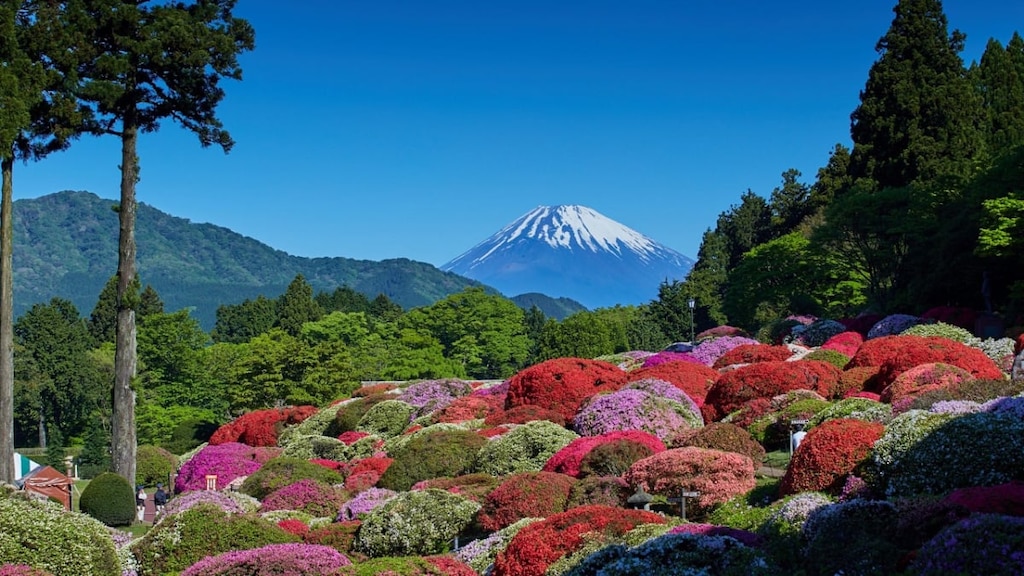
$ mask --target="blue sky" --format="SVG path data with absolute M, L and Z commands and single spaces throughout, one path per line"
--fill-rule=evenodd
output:
M 748 189 L 767 198 L 787 168 L 797 168 L 809 184 L 836 143 L 849 144 L 849 118 L 877 54 L 873 48 L 892 22 L 894 0 L 862 0 L 857 2 L 736 0 L 406 1 L 307 0 L 292 3 L 240 0 L 235 14 L 250 20 L 256 31 L 256 50 L 242 55 L 243 82 L 228 81 L 219 114 L 237 143 L 231 154 L 200 147 L 195 136 L 169 121 L 157 133 L 142 135 L 138 200 L 176 216 L 224 226 L 291 254 L 378 260 L 401 257 L 442 265 L 538 205 L 582 204 L 695 259 L 703 232 Z M 77 141 L 70 150 L 36 163 L 15 167 L 15 199 L 31 198 L 63 190 L 87 190 L 106 198 L 118 198 L 119 141 L 108 137 Z M 1024 23 L 1024 3 L 1019 0 L 946 0 L 943 5 L 951 27 L 967 33 L 965 62 L 978 59 L 990 37 L 1005 44 Z

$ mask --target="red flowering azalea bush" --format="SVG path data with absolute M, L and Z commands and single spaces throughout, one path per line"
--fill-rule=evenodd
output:
M 743 344 L 728 351 L 717 359 L 712 367 L 718 369 L 728 366 L 740 364 L 748 364 L 767 361 L 780 361 L 788 359 L 792 354 L 791 350 L 785 345 L 772 345 L 760 343 Z
M 897 376 L 892 383 L 884 388 L 880 395 L 881 401 L 889 403 L 895 403 L 906 398 L 911 398 L 930 391 L 955 389 L 963 382 L 973 379 L 970 373 L 959 367 L 937 362 L 933 362 L 918 365 L 908 369 Z
M 477 576 L 477 573 L 467 564 L 454 556 L 448 555 L 425 556 L 424 561 L 430 564 L 438 569 L 439 573 L 445 576 Z
M 232 442 L 216 445 L 207 445 L 181 466 L 179 473 L 175 480 L 175 492 L 178 493 L 195 490 L 207 490 L 207 475 L 214 475 L 217 489 L 224 488 L 237 478 L 247 476 L 260 469 L 263 463 L 258 457 L 259 450 L 243 443 Z
M 827 398 L 839 379 L 840 371 L 830 364 L 824 362 L 799 360 L 791 362 L 785 361 L 763 362 L 740 367 L 723 374 L 709 392 L 702 409 L 706 422 L 715 421 L 740 408 L 744 403 L 757 398 L 770 398 L 794 390 L 812 390 Z
M 674 498 L 683 490 L 700 492 L 700 496 L 695 503 L 698 509 L 706 510 L 715 505 L 752 490 L 755 485 L 755 464 L 749 457 L 736 453 L 693 447 L 683 447 L 664 451 L 634 463 L 623 477 L 630 486 L 641 486 L 649 493 Z
M 847 369 L 863 366 L 879 366 L 879 374 L 875 382 L 876 389 L 870 391 L 880 391 L 893 382 L 899 374 L 918 365 L 937 362 L 954 365 L 966 370 L 977 379 L 1003 379 L 1004 375 L 997 365 L 983 351 L 949 339 L 933 336 L 897 335 L 876 338 L 865 342 L 847 365 Z
M 344 432 L 338 436 L 338 440 L 349 446 L 353 445 L 360 439 L 370 436 L 371 435 L 367 432 L 351 430 Z
M 316 413 L 318 409 L 313 406 L 300 406 L 278 409 L 257 410 L 243 415 L 231 422 L 220 427 L 211 437 L 209 441 L 210 446 L 233 442 L 243 443 L 251 446 L 276 446 L 278 433 L 284 426 L 298 424 Z
M 329 524 L 311 529 L 303 535 L 303 541 L 309 544 L 329 546 L 344 554 L 351 559 L 357 557 L 352 551 L 356 533 L 361 525 L 361 521 L 353 520 L 346 521 L 340 520 Z
M 651 512 L 596 505 L 578 507 L 549 517 L 544 520 L 527 525 L 519 531 L 497 557 L 494 563 L 493 576 L 543 576 L 548 566 L 563 556 L 576 550 L 584 544 L 584 534 L 596 533 L 619 537 L 640 524 L 663 524 L 666 520 L 661 516 Z
M 741 328 L 725 325 L 714 327 L 698 333 L 695 337 L 697 343 L 712 339 L 729 336 L 736 337 L 750 337 L 749 333 Z
M 504 396 L 488 396 L 471 394 L 471 395 L 458 397 L 449 404 L 434 413 L 432 419 L 434 423 L 456 423 L 488 417 L 503 410 L 504 402 Z
M 520 371 L 509 379 L 508 389 L 505 408 L 509 409 L 518 406 L 531 404 L 559 412 L 567 422 L 571 420 L 584 400 L 600 392 L 608 392 L 616 390 L 626 383 L 628 377 L 626 373 L 613 364 L 607 362 L 577 358 L 557 358 L 540 363 Z
M 475 502 L 482 504 L 489 493 L 501 483 L 502 479 L 488 474 L 480 473 L 473 473 L 449 478 L 436 478 L 419 482 L 413 486 L 411 490 L 441 489 L 459 495 Z
M 869 387 L 874 387 L 881 367 L 875 366 L 850 367 L 848 363 L 841 373 L 830 397 L 837 398 L 844 398 L 854 396 L 863 393 L 873 394 L 877 397 L 877 393 L 867 391 Z
M 387 457 L 378 457 L 374 456 L 355 460 L 351 462 L 349 472 L 345 480 L 345 488 L 355 493 L 376 485 L 380 479 L 394 460 Z
M 564 416 L 560 411 L 546 408 L 530 404 L 526 404 L 513 407 L 507 410 L 503 410 L 497 411 L 485 418 L 484 425 L 491 427 L 508 424 L 524 424 L 531 421 L 542 420 L 546 420 L 561 426 L 566 425 L 566 420 Z
M 858 350 L 864 341 L 864 337 L 860 332 L 852 331 L 846 331 L 835 335 L 824 342 L 821 346 L 822 349 L 835 351 L 843 354 L 851 358 Z
M 205 558 L 182 572 L 182 576 L 267 576 L 293 574 L 325 574 L 333 572 L 344 566 L 351 565 L 351 561 L 344 555 L 333 548 L 325 546 L 294 543 L 296 544 L 273 544 L 249 550 L 237 550 Z
M 576 482 L 575 478 L 562 474 L 542 471 L 513 474 L 487 495 L 477 516 L 477 521 L 482 528 L 489 532 L 497 531 L 525 518 L 545 518 L 565 510 L 572 486 Z
M 277 510 L 297 510 L 305 512 L 315 517 L 334 517 L 340 507 L 344 503 L 346 496 L 343 490 L 339 488 L 314 479 L 304 479 L 282 487 L 271 493 L 262 501 L 261 512 Z
M 742 454 L 749 457 L 756 464 L 762 463 L 765 456 L 765 449 L 753 437 L 748 431 L 732 423 L 714 422 L 702 428 L 686 431 L 672 439 L 670 445 L 674 448 L 692 446 Z
M 398 388 L 397 383 L 380 383 L 376 384 L 365 385 L 352 392 L 351 396 L 354 398 L 359 398 L 383 394 L 394 390 Z
M 277 525 L 288 533 L 301 537 L 305 536 L 310 530 L 309 525 L 301 520 L 289 518 L 277 522 Z
M 1024 517 L 1024 481 L 1015 480 L 1011 482 L 992 486 L 979 486 L 962 488 L 955 490 L 945 497 L 945 502 L 962 507 L 975 513 L 988 513 Z
M 870 330 L 876 323 L 885 317 L 880 314 L 862 314 L 856 317 L 839 319 L 847 328 L 847 330 L 856 332 L 865 337 Z
M 839 418 L 826 421 L 810 430 L 794 453 L 780 486 L 780 492 L 784 495 L 810 491 L 818 491 L 839 496 L 847 477 L 870 456 L 873 444 L 883 435 L 885 425 L 856 419 Z
M 687 394 L 699 407 L 703 405 L 707 394 L 720 375 L 718 371 L 699 363 L 676 361 L 640 369 L 631 373 L 629 381 L 634 382 L 646 379 L 657 379 L 666 381 Z
M 595 436 L 585 436 L 577 438 L 551 456 L 543 467 L 543 471 L 565 474 L 576 478 L 580 477 L 580 466 L 585 457 L 598 446 L 615 441 L 624 440 L 647 446 L 654 453 L 665 451 L 666 445 L 657 437 L 650 433 L 637 430 L 615 431 Z

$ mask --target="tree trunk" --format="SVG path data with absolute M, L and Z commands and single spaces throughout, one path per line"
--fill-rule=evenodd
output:
M 13 153 L 2 159 L 2 192 L 0 192 L 0 482 L 13 483 L 15 479 L 14 452 L 13 384 L 14 380 L 13 357 L 13 280 L 12 276 L 13 264 L 12 256 L 13 240 Z
M 135 187 L 138 177 L 137 139 L 138 135 L 134 114 L 126 114 L 123 124 L 119 220 L 119 234 L 115 368 L 112 423 L 112 470 L 135 485 L 137 442 L 135 420 L 135 406 L 136 396 L 133 385 L 137 364 L 135 309 L 138 296 L 135 291 L 136 263 L 136 247 L 134 230 L 136 215 Z

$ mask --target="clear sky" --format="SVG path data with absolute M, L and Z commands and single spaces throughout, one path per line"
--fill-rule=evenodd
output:
M 836 143 L 849 144 L 849 119 L 876 55 L 875 45 L 891 24 L 895 0 L 485 0 L 305 0 L 299 1 L 239 0 L 235 15 L 249 19 L 256 31 L 256 50 L 243 55 L 244 80 L 224 82 L 227 94 L 219 113 L 237 143 L 231 154 L 200 147 L 195 136 L 169 121 L 158 133 L 142 135 L 138 200 L 175 216 L 224 226 L 291 254 L 378 260 L 401 257 L 442 265 L 538 205 L 583 204 L 695 259 L 703 232 L 748 189 L 767 198 L 788 168 L 797 168 L 809 184 Z M 118 197 L 119 141 L 110 137 L 83 139 L 66 152 L 15 169 L 15 199 L 31 198 L 63 190 L 86 190 L 112 200 Z M 1015 30 L 1024 31 L 1024 0 L 945 0 L 949 25 L 967 34 L 964 62 L 977 61 L 990 37 L 1006 44 Z

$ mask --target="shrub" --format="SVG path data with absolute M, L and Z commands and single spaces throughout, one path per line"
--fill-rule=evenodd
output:
M 357 531 L 362 524 L 358 521 L 338 521 L 327 525 L 314 528 L 303 535 L 303 541 L 310 544 L 329 546 L 337 550 L 351 559 L 354 557 L 352 549 Z
M 709 392 L 702 409 L 707 422 L 715 421 L 740 408 L 745 402 L 759 398 L 770 398 L 794 390 L 813 390 L 822 396 L 827 397 L 838 381 L 840 372 L 833 366 L 823 362 L 801 360 L 792 362 L 763 362 L 740 367 L 723 374 Z
M 392 452 L 393 462 L 380 478 L 379 486 L 398 491 L 409 490 L 415 483 L 433 478 L 457 476 L 470 471 L 481 449 L 489 442 L 479 435 L 467 430 L 447 430 L 439 429 L 416 433 L 407 443 Z
M 972 574 L 1011 575 L 1024 573 L 1024 524 L 1024 519 L 994 514 L 978 514 L 965 519 L 943 530 L 923 546 L 915 557 L 908 573 L 920 576 L 937 576 L 949 574 Z
M 233 421 L 220 427 L 210 438 L 209 444 L 214 445 L 237 442 L 255 447 L 264 446 L 276 446 L 278 432 L 288 425 L 297 424 L 316 413 L 318 408 L 312 406 L 300 406 L 277 409 L 258 410 L 244 414 Z
M 413 486 L 412 490 L 437 489 L 444 490 L 467 498 L 475 502 L 482 504 L 487 495 L 502 482 L 502 479 L 488 474 L 478 473 L 473 473 L 452 478 L 437 478 L 420 482 Z
M 755 466 L 750 458 L 736 453 L 692 447 L 683 447 L 664 451 L 634 463 L 624 476 L 624 480 L 631 486 L 642 486 L 648 493 L 674 498 L 682 491 L 697 491 L 701 494 L 694 503 L 698 511 L 707 509 L 755 488 Z
M 892 496 L 910 496 L 920 494 L 942 494 L 958 488 L 973 486 L 991 486 L 1024 477 L 1024 452 L 1020 448 L 1020 439 L 1024 437 L 1024 420 L 1013 416 L 983 412 L 959 416 L 932 414 L 919 420 L 922 424 L 908 436 L 893 429 L 899 418 L 894 420 L 876 446 L 875 452 L 882 455 L 874 459 L 885 482 L 886 494 Z M 894 444 L 900 445 L 902 450 L 892 450 Z M 909 444 L 906 439 L 917 440 Z
M 326 546 L 292 543 L 290 544 L 273 544 L 253 549 L 226 552 L 218 555 L 205 558 L 185 570 L 181 576 L 269 576 L 289 574 L 327 574 L 351 563 L 347 557 L 333 548 Z
M 804 550 L 804 569 L 809 576 L 832 576 L 839 573 L 860 574 L 890 574 L 895 572 L 896 563 L 904 553 L 896 543 L 897 512 L 890 502 L 858 499 L 819 507 L 812 512 L 803 526 L 803 536 L 806 543 Z
M 572 486 L 566 506 L 566 509 L 582 506 L 593 505 L 600 505 L 618 507 L 625 507 L 627 500 L 633 491 L 625 481 L 619 476 L 600 476 L 592 475 L 579 480 Z
M 652 455 L 657 452 L 646 444 L 627 439 L 620 439 L 602 443 L 594 447 L 582 460 L 580 464 L 580 475 L 584 477 L 589 476 L 621 476 L 637 461 Z
M 741 328 L 725 325 L 720 325 L 697 333 L 694 340 L 699 343 L 704 341 L 727 336 L 738 337 L 750 337 L 750 334 L 745 330 Z
M 798 572 L 801 566 L 803 541 L 802 534 L 802 526 L 813 511 L 831 504 L 832 500 L 826 495 L 816 492 L 804 492 L 799 494 L 788 496 L 772 504 L 769 508 L 770 512 L 761 525 L 757 529 L 757 533 L 762 539 L 764 548 L 786 573 Z
M 340 405 L 336 413 L 334 425 L 334 429 L 340 434 L 352 431 L 356 431 L 360 420 L 365 414 L 369 410 L 375 405 L 381 402 L 394 399 L 396 397 L 392 394 L 375 394 L 369 396 L 357 398 Z
M 469 395 L 473 390 L 469 382 L 456 379 L 444 379 L 440 380 L 429 380 L 413 383 L 402 391 L 397 399 L 416 407 L 415 418 L 435 411 L 444 408 L 457 398 Z
M 868 332 L 876 323 L 884 318 L 884 315 L 873 313 L 865 313 L 853 318 L 844 318 L 839 320 L 847 327 L 848 331 L 853 331 L 858 333 L 862 336 L 866 336 Z
M 121 572 L 114 543 L 108 530 L 102 523 L 87 515 L 67 512 L 60 504 L 27 499 L 23 494 L 10 493 L 8 488 L 0 487 L 0 562 L 27 565 L 46 571 L 55 576 L 77 576 L 85 574 L 99 576 L 118 576 Z
M 847 357 L 853 357 L 865 340 L 861 333 L 854 331 L 847 331 L 835 335 L 831 337 L 820 346 L 820 349 L 838 352 Z
M 460 422 L 484 418 L 503 411 L 504 398 L 499 396 L 468 395 L 457 398 L 446 406 L 433 413 L 433 422 L 438 423 Z
M 5 564 L 0 567 L 0 576 L 54 576 L 53 574 L 45 570 L 36 568 L 23 564 Z
M 159 482 L 169 483 L 170 476 L 178 470 L 178 458 L 173 454 L 165 449 L 150 445 L 142 445 L 137 447 L 136 464 L 136 484 L 151 486 Z
M 876 366 L 855 367 L 851 368 L 848 363 L 841 373 L 838 381 L 836 385 L 833 389 L 830 398 L 843 398 L 854 397 L 866 392 L 870 388 L 875 388 L 875 382 L 877 381 L 880 367 Z M 877 397 L 877 394 L 872 393 Z
M 973 308 L 942 306 L 938 306 L 930 309 L 921 314 L 921 318 L 927 320 L 932 320 L 941 323 L 951 324 L 957 327 L 969 330 L 974 328 L 977 317 L 977 313 Z
M 793 421 L 806 420 L 831 405 L 814 392 L 798 390 L 772 398 L 770 411 L 759 417 L 746 428 L 755 440 L 764 445 L 767 450 L 788 449 Z
M 173 454 L 180 455 L 190 451 L 206 443 L 219 427 L 218 423 L 210 419 L 194 418 L 180 421 L 172 430 L 170 439 L 161 446 Z
M 993 486 L 980 486 L 960 488 L 950 493 L 944 500 L 950 504 L 963 507 L 970 512 L 1000 514 L 1024 517 L 1024 481 L 1015 481 Z
M 509 379 L 506 403 L 506 409 L 522 405 L 531 404 L 559 412 L 567 422 L 571 420 L 585 399 L 597 393 L 616 390 L 626 383 L 627 374 L 616 366 L 607 362 L 577 358 L 557 358 L 540 363 L 520 371 Z
M 286 510 L 298 510 L 309 514 L 315 517 L 334 517 L 346 498 L 342 490 L 318 480 L 310 479 L 303 479 L 291 484 L 286 485 L 267 495 L 262 502 L 261 511 Z
M 132 545 L 132 549 L 141 567 L 139 576 L 151 576 L 181 572 L 204 558 L 235 550 L 247 550 L 271 544 L 295 543 L 299 539 L 270 521 L 251 515 L 230 515 L 209 504 L 199 504 L 181 513 L 167 517 L 152 528 L 139 540 Z
M 523 424 L 537 420 L 546 420 L 561 426 L 565 426 L 566 420 L 562 413 L 558 411 L 528 404 L 514 407 L 510 409 L 495 412 L 484 419 L 484 425 L 490 427 L 508 424 Z
M 640 364 L 639 368 L 651 368 L 662 364 L 674 362 L 686 362 L 690 363 L 701 364 L 688 350 L 687 352 L 672 350 L 664 350 L 646 356 Z
M 164 510 L 164 516 L 180 513 L 200 504 L 207 504 L 213 506 L 227 514 L 240 514 L 257 511 L 261 503 L 252 497 L 232 491 L 224 492 L 209 490 L 194 490 L 178 496 L 169 501 Z
M 265 498 L 271 493 L 283 487 L 305 479 L 316 480 L 330 485 L 342 483 L 342 476 L 336 472 L 305 460 L 287 457 L 279 457 L 269 461 L 258 470 L 247 477 L 240 486 L 239 491 L 261 500 Z
M 401 434 L 409 425 L 416 410 L 414 406 L 400 400 L 388 399 L 375 404 L 367 410 L 359 420 L 356 426 L 356 430 L 379 436 L 383 438 L 389 438 Z
M 827 342 L 836 336 L 843 333 L 847 330 L 845 325 L 838 321 L 827 319 L 821 319 L 810 324 L 797 335 L 796 342 L 801 345 L 811 348 L 821 347 Z
M 455 556 L 470 566 L 479 574 L 490 573 L 491 566 L 499 553 L 504 550 L 510 540 L 525 526 L 540 520 L 540 519 L 531 518 L 519 521 L 508 527 L 498 531 L 484 538 L 475 540 L 460 548 Z
M 396 491 L 380 488 L 369 488 L 360 492 L 342 505 L 338 513 L 336 520 L 340 522 L 356 520 L 360 520 L 367 514 L 398 494 Z
M 670 444 L 672 448 L 687 447 L 697 447 L 737 453 L 747 456 L 757 465 L 763 461 L 765 456 L 765 449 L 753 438 L 749 432 L 740 427 L 730 423 L 714 422 L 702 428 L 685 432 L 673 438 Z
M 729 366 L 743 364 L 748 364 L 767 361 L 782 361 L 788 359 L 792 354 L 789 348 L 783 345 L 772 345 L 760 343 L 753 343 L 740 345 L 728 351 L 717 359 L 711 368 L 720 369 Z
M 446 550 L 453 538 L 469 526 L 480 505 L 465 498 L 445 491 L 431 490 L 403 492 L 368 513 L 365 517 L 356 539 L 356 549 L 372 557 L 437 554 Z
M 595 436 L 615 431 L 638 430 L 650 433 L 665 441 L 683 430 L 703 426 L 703 421 L 698 408 L 693 402 L 684 403 L 657 396 L 642 390 L 631 388 L 625 388 L 618 391 L 593 397 L 583 405 L 573 419 L 572 428 L 578 433 L 585 436 Z
M 689 353 L 702 364 L 709 367 L 713 366 L 718 359 L 726 353 L 735 348 L 747 344 L 757 344 L 758 341 L 747 337 L 739 336 L 724 336 L 702 341 Z
M 79 501 L 81 511 L 108 526 L 128 526 L 136 519 L 135 491 L 130 483 L 124 477 L 112 472 L 104 472 L 92 480 L 83 491 Z
M 853 419 L 831 419 L 811 430 L 796 449 L 780 486 L 781 494 L 794 494 L 798 492 L 819 491 L 839 496 L 848 475 L 852 474 L 869 456 L 873 445 L 884 433 L 884 425 Z
M 217 488 L 224 488 L 237 478 L 247 476 L 259 469 L 264 461 L 265 454 L 254 448 L 240 443 L 228 443 L 217 445 L 207 445 L 182 465 L 175 480 L 175 492 L 180 493 L 192 490 L 205 490 L 207 486 L 206 475 L 215 475 Z
M 874 324 L 868 332 L 865 338 L 868 340 L 880 337 L 897 335 L 918 324 L 924 323 L 927 321 L 916 316 L 905 314 L 893 314 L 883 318 Z
M 864 343 L 848 364 L 848 368 L 863 366 L 879 366 L 879 374 L 876 382 L 877 390 L 881 390 L 886 386 L 892 383 L 899 374 L 909 369 L 922 364 L 936 362 L 954 365 L 966 370 L 976 378 L 1004 378 L 1003 372 L 999 368 L 984 352 L 954 341 L 939 337 L 927 337 L 908 335 L 879 337 Z
M 477 521 L 482 528 L 489 532 L 497 531 L 525 518 L 544 518 L 565 510 L 571 489 L 576 479 L 567 475 L 550 472 L 525 472 L 511 475 L 495 489 L 487 495 L 477 517 Z
M 1009 380 L 1001 378 L 999 379 L 974 379 L 963 381 L 957 387 L 930 390 L 916 395 L 910 403 L 907 409 L 927 409 L 937 402 L 941 401 L 960 400 L 982 403 L 998 398 L 1017 395 L 1024 391 L 1024 381 L 1014 383 Z
M 719 372 L 701 363 L 675 361 L 644 368 L 631 373 L 629 381 L 633 383 L 647 379 L 655 379 L 665 381 L 684 392 L 699 407 L 703 405 L 708 392 L 719 377 Z
M 493 576 L 542 576 L 549 565 L 558 559 L 584 545 L 583 534 L 593 532 L 620 537 L 637 525 L 649 523 L 661 524 L 665 522 L 664 518 L 651 512 L 636 510 L 628 510 L 603 506 L 582 506 L 524 526 L 509 542 L 507 547 L 495 558 Z
M 941 363 L 925 363 L 910 368 L 896 376 L 892 383 L 883 389 L 880 396 L 882 401 L 893 404 L 905 399 L 914 397 L 922 393 L 934 390 L 956 388 L 963 382 L 973 378 L 969 372 L 959 367 Z
M 366 384 L 355 390 L 351 393 L 351 398 L 360 398 L 384 394 L 395 390 L 399 387 L 397 383 L 384 382 L 386 383 Z
M 449 567 L 429 557 L 425 558 L 414 556 L 398 557 L 372 558 L 365 561 L 341 568 L 336 574 L 340 576 L 441 576 L 469 576 L 464 571 L 444 572 Z
M 357 459 L 350 462 L 346 479 L 345 484 L 346 489 L 356 492 L 375 486 L 386 471 L 394 461 L 392 458 L 377 456 Z
M 522 472 L 540 471 L 551 456 L 579 437 L 576 433 L 550 422 L 544 421 L 533 421 L 515 428 L 503 435 L 486 442 L 477 455 L 475 467 L 476 471 L 498 476 Z
M 838 351 L 820 348 L 810 352 L 802 357 L 803 360 L 812 360 L 825 362 L 834 366 L 839 370 L 843 370 L 850 360 L 851 357 Z
M 900 333 L 906 335 L 925 336 L 936 336 L 960 342 L 965 344 L 974 337 L 972 332 L 964 328 L 941 322 L 929 324 L 919 324 L 912 326 Z
M 632 548 L 622 545 L 608 546 L 589 556 L 565 575 L 568 576 L 596 576 L 610 574 L 621 576 L 670 576 L 678 574 L 764 575 L 776 574 L 760 552 L 743 544 L 737 539 L 726 536 L 709 536 L 690 534 L 665 534 Z
M 808 419 L 804 429 L 808 431 L 813 428 L 828 420 L 839 418 L 849 418 L 882 424 L 886 424 L 893 418 L 891 407 L 886 404 L 866 398 L 845 398 L 819 411 Z
M 753 547 L 760 546 L 761 540 L 757 534 L 745 530 L 705 523 L 692 523 L 688 522 L 672 528 L 666 533 L 671 534 L 686 534 L 698 536 L 727 536 L 736 540 L 746 546 Z

